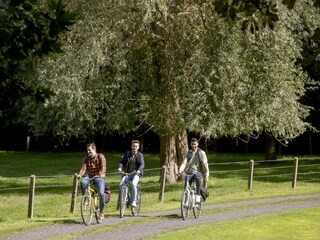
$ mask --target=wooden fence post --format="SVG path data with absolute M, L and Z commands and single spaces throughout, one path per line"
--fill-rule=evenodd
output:
M 254 160 L 250 160 L 249 165 L 249 170 L 248 185 L 248 190 L 252 191 L 250 190 L 252 190 L 253 178 L 254 164 Z
M 31 175 L 30 182 L 29 192 L 29 196 L 28 213 L 28 218 L 33 218 L 34 203 L 35 189 L 35 183 L 36 179 L 35 175 Z
M 75 210 L 75 209 L 77 194 L 78 180 L 78 176 L 76 172 L 74 175 L 73 182 L 73 189 L 71 199 L 70 213 L 74 214 Z
M 165 187 L 166 175 L 166 166 L 163 166 L 162 169 L 160 181 L 160 189 L 158 202 L 161 203 L 163 202 L 164 194 Z
M 294 160 L 294 170 L 293 174 L 292 187 L 293 188 L 294 188 L 295 190 L 296 186 L 298 171 L 298 157 L 295 157 Z
M 30 136 L 27 136 L 26 145 L 26 151 L 29 151 L 30 143 Z

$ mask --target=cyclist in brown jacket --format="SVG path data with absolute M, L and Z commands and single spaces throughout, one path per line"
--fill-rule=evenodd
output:
M 104 193 L 105 188 L 106 166 L 106 159 L 104 155 L 96 152 L 96 145 L 93 143 L 89 143 L 91 144 L 87 144 L 87 156 L 83 158 L 83 163 L 78 175 L 79 177 L 83 176 L 86 172 L 87 170 L 88 174 L 82 180 L 80 185 L 81 187 L 82 193 L 84 194 L 88 186 L 89 182 L 89 178 L 95 177 L 97 177 L 93 179 L 93 183 L 97 190 L 100 196 L 100 213 L 99 218 L 100 220 L 104 219 L 105 196 L 105 191 Z

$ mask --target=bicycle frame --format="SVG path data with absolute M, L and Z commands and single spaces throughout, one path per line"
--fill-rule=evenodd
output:
M 196 187 L 194 185 L 194 181 L 192 181 L 192 183 L 191 187 L 188 181 L 187 184 L 182 194 L 181 201 L 181 214 L 183 219 L 185 220 L 188 216 L 191 209 L 193 210 L 194 217 L 197 218 L 200 216 L 201 212 L 201 202 L 196 204 L 195 195 L 196 191 Z
M 124 172 L 120 173 L 124 176 L 125 176 L 125 184 L 121 187 L 119 195 L 119 202 L 120 218 L 122 218 L 124 216 L 125 208 L 131 206 L 131 210 L 132 216 L 136 216 L 139 214 L 141 205 L 141 188 L 139 183 L 137 186 L 137 191 L 136 202 L 137 206 L 136 207 L 132 207 L 131 204 L 131 198 L 132 182 L 130 181 L 128 181 L 129 175 L 130 176 L 136 173 L 137 172 L 129 173 L 125 173 Z

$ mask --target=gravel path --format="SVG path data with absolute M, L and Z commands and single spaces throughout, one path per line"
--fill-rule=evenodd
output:
M 243 217 L 266 214 L 275 213 L 289 210 L 313 207 L 320 207 L 320 194 L 315 194 L 311 195 L 296 196 L 251 200 L 231 203 L 204 205 L 203 208 L 203 213 L 208 209 L 221 209 L 229 207 L 243 207 L 242 209 L 228 210 L 218 213 L 210 215 L 201 215 L 199 219 L 194 219 L 193 214 L 185 221 L 181 219 L 179 209 L 172 211 L 158 212 L 154 212 L 146 214 L 142 214 L 139 218 L 154 216 L 161 216 L 166 218 L 160 218 L 156 221 L 145 223 L 130 226 L 130 222 L 135 220 L 137 218 L 126 216 L 121 219 L 117 217 L 108 217 L 100 224 L 95 224 L 85 227 L 81 222 L 77 223 L 71 223 L 40 228 L 35 230 L 12 235 L 6 238 L 1 238 L 8 240 L 28 239 L 39 240 L 47 239 L 51 237 L 63 237 L 63 235 L 75 232 L 83 231 L 85 228 L 90 229 L 122 222 L 128 222 L 126 227 L 118 228 L 109 231 L 91 235 L 85 235 L 75 238 L 80 240 L 91 239 L 102 239 L 133 240 L 172 230 L 184 228 L 196 224 L 194 223 L 201 224 L 211 222 L 216 222 L 226 220 L 243 218 Z M 130 237 L 126 235 L 130 231 Z M 283 202 L 290 200 L 292 202 Z

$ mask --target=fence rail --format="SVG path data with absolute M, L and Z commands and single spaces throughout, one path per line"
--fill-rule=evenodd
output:
M 290 182 L 292 183 L 291 187 L 296 189 L 297 182 L 320 182 L 320 163 L 309 162 L 310 158 L 292 159 L 286 159 L 266 161 L 257 161 L 251 160 L 248 162 L 234 162 L 212 163 L 209 164 L 210 172 L 210 176 L 237 179 L 248 179 L 248 184 L 247 189 L 252 191 L 254 179 L 262 181 L 273 181 Z M 35 191 L 36 188 L 42 189 L 59 188 L 67 188 L 72 187 L 72 191 L 70 211 L 72 214 L 74 212 L 78 189 L 78 180 L 73 176 L 73 184 L 70 180 L 70 184 L 59 184 L 55 183 L 51 184 L 50 179 L 65 177 L 72 178 L 72 175 L 46 176 L 39 176 L 31 175 L 31 177 L 19 177 L 13 179 L 24 180 L 30 179 L 30 184 L 28 186 L 0 188 L 0 192 L 29 189 L 28 217 L 33 218 Z M 152 177 L 159 177 L 156 183 L 144 186 L 145 189 L 159 188 L 159 202 L 163 202 L 165 191 L 165 182 L 167 169 L 165 167 L 161 168 L 144 169 L 145 178 Z M 111 177 L 118 174 L 115 172 L 107 172 L 107 176 Z M 311 160 L 320 161 L 320 158 Z M 113 190 L 113 192 L 118 192 L 118 190 Z M 298 164 L 302 162 L 304 164 Z M 267 168 L 266 165 L 270 165 Z

